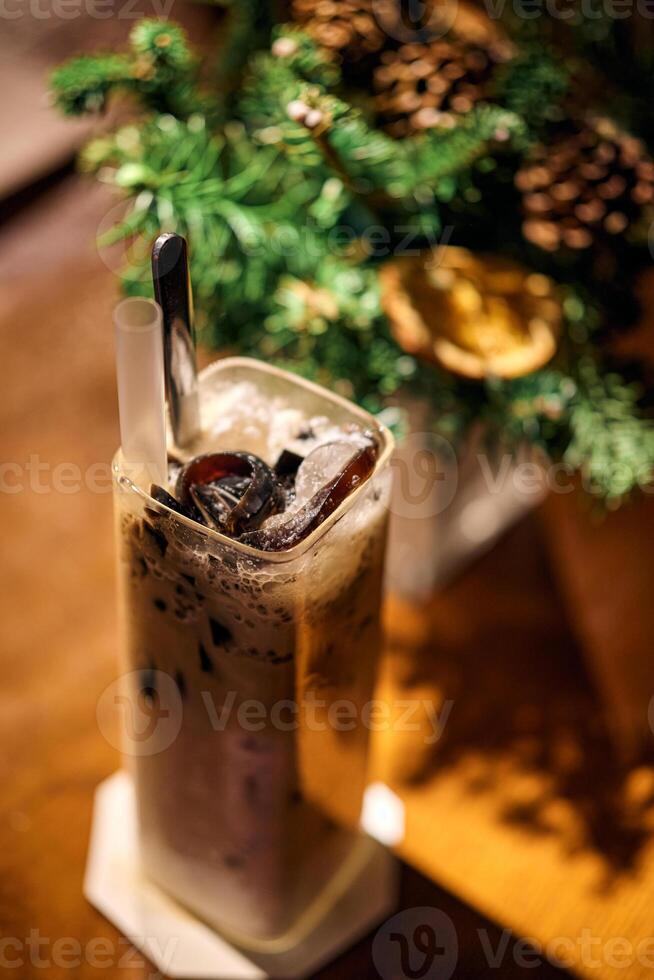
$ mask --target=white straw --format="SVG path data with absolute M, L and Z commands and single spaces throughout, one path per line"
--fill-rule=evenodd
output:
M 127 476 L 148 493 L 152 482 L 165 487 L 167 482 L 166 436 L 162 315 L 160 307 L 150 299 L 130 298 L 119 303 L 114 310 L 117 376 L 122 452 Z

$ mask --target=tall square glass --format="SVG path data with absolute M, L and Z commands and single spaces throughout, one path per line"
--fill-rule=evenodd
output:
M 310 536 L 286 552 L 261 552 L 189 520 L 157 502 L 128 479 L 119 452 L 114 462 L 122 642 L 129 694 L 147 722 L 128 726 L 125 746 L 136 784 L 142 867 L 147 876 L 201 919 L 246 947 L 261 948 L 298 939 L 328 906 L 335 882 L 360 840 L 357 824 L 366 777 L 368 736 L 365 710 L 372 696 L 380 643 L 380 602 L 390 484 L 391 434 L 365 411 L 320 387 L 254 360 L 233 357 L 215 363 L 199 375 L 205 434 L 186 455 L 215 450 L 250 451 L 266 458 L 261 432 L 286 405 L 308 418 L 325 415 L 333 424 L 373 430 L 380 448 L 374 472 Z M 270 402 L 270 416 L 231 428 L 210 415 L 216 394 L 247 381 Z

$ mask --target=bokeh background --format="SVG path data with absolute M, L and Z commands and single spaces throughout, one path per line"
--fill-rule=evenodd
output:
M 419 696 L 454 705 L 439 743 L 379 737 L 375 745 L 375 772 L 404 800 L 406 811 L 401 909 L 433 905 L 450 916 L 458 935 L 457 977 L 567 975 L 636 978 L 652 975 L 654 956 L 635 953 L 652 933 L 651 907 L 654 894 L 654 777 L 649 679 L 652 673 L 654 556 L 652 500 L 644 497 L 600 522 L 590 517 L 576 494 L 553 496 L 529 512 L 487 552 L 420 607 L 391 595 L 386 612 L 388 638 L 379 690 L 393 699 Z M 82 883 L 94 787 L 120 764 L 116 750 L 100 735 L 95 716 L 97 699 L 116 674 L 116 627 L 109 462 L 119 441 L 110 312 L 119 292 L 116 269 L 95 247 L 96 231 L 116 202 L 108 189 L 74 174 L 74 156 L 90 124 L 62 121 L 47 105 L 46 71 L 77 50 L 122 44 L 132 19 L 47 16 L 32 5 L 16 17 L 0 16 L 0 209 L 0 341 L 3 480 L 0 512 L 3 682 L 0 697 L 2 816 L 0 824 L 0 923 L 2 934 L 22 943 L 24 964 L 5 968 L 22 977 L 152 976 L 152 967 L 140 958 L 104 971 L 85 962 L 83 951 L 98 936 L 119 948 L 119 934 L 82 899 Z M 201 47 L 220 29 L 220 11 L 175 0 L 173 14 Z M 369 937 L 320 976 L 347 977 L 379 976 Z M 56 965 L 51 944 L 67 936 L 82 945 L 80 965 Z M 49 967 L 39 966 L 25 945 L 33 929 L 48 939 Z M 488 966 L 488 945 L 497 950 L 506 929 L 512 930 L 499 967 Z M 521 936 L 537 945 L 537 965 L 521 960 Z M 598 939 L 590 958 L 583 953 L 583 931 Z

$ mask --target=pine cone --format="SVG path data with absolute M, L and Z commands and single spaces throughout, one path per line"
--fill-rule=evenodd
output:
M 517 173 L 515 182 L 522 195 L 524 215 L 523 234 L 531 242 L 548 251 L 555 251 L 562 247 L 583 250 L 630 230 L 646 240 L 648 227 L 654 215 L 654 166 L 641 141 L 621 131 L 609 119 L 586 119 L 563 133 L 549 144 L 536 146 L 528 161 Z
M 293 21 L 303 27 L 317 43 L 342 55 L 346 60 L 357 61 L 381 50 L 387 39 L 376 18 L 373 7 L 373 0 L 292 0 L 291 13 Z
M 496 66 L 510 57 L 509 45 L 494 41 L 482 44 L 450 36 L 424 43 L 405 44 L 396 51 L 386 51 L 381 56 L 381 64 L 374 72 L 375 101 L 379 123 L 390 135 L 400 138 L 437 126 L 452 125 L 456 117 L 467 113 L 475 103 L 489 96 Z

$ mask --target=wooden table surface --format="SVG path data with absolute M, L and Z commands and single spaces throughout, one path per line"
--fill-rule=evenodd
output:
M 81 888 L 95 786 L 119 765 L 118 753 L 103 739 L 94 717 L 98 696 L 116 674 L 111 499 L 107 486 L 74 488 L 90 476 L 99 484 L 118 441 L 110 316 L 118 279 L 92 245 L 99 220 L 112 204 L 105 191 L 70 178 L 13 216 L 1 233 L 0 297 L 3 459 L 15 465 L 5 472 L 1 511 L 3 663 L 0 716 L 2 808 L 0 827 L 0 922 L 6 975 L 24 978 L 150 977 L 158 974 L 138 956 L 129 957 L 117 931 L 84 901 Z M 502 931 L 507 923 L 526 921 L 538 937 L 538 908 L 567 903 L 563 888 L 554 896 L 538 893 L 539 846 L 542 865 L 574 863 L 578 849 L 602 848 L 622 876 L 635 866 L 649 827 L 615 817 L 616 775 L 608 764 L 602 793 L 575 777 L 575 732 L 582 731 L 582 751 L 606 759 L 606 745 L 594 722 L 591 690 L 549 572 L 540 524 L 532 516 L 420 614 L 394 603 L 387 611 L 390 639 L 383 684 L 405 690 L 438 688 L 457 697 L 457 711 L 438 757 L 439 787 L 419 808 L 415 802 L 434 775 L 435 759 L 400 744 L 377 748 L 379 773 L 406 795 L 410 823 L 404 854 L 436 880 L 404 866 L 399 909 L 434 906 L 452 918 L 458 938 L 456 977 L 566 976 L 549 963 L 522 963 L 522 947 Z M 337 978 L 377 977 L 369 937 L 319 975 Z M 98 936 L 109 941 L 111 967 L 93 966 L 87 954 Z M 542 776 L 518 780 L 506 757 L 530 757 Z M 456 827 L 485 808 L 476 826 L 491 828 L 476 835 L 472 821 L 458 839 Z M 485 911 L 486 917 L 445 890 L 448 884 Z M 502 847 L 518 855 L 503 876 Z M 565 693 L 549 713 L 548 690 Z M 501 967 L 492 970 L 488 956 L 500 949 Z M 494 859 L 486 859 L 486 849 L 497 846 Z M 402 976 L 387 969 L 385 980 Z M 541 792 L 547 769 L 549 791 Z M 431 839 L 437 859 L 429 861 Z

